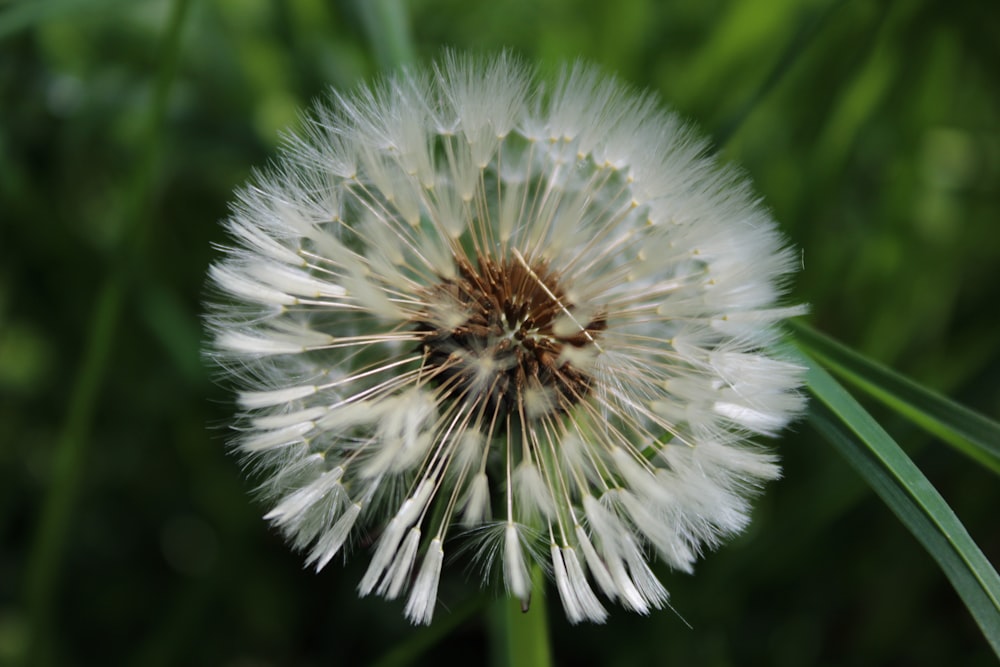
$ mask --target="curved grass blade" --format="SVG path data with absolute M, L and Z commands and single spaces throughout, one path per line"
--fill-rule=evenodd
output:
M 805 18 L 794 35 L 790 39 L 778 59 L 754 93 L 736 112 L 726 119 L 712 132 L 716 145 L 720 147 L 725 146 L 734 137 L 758 106 L 777 86 L 792 68 L 801 58 L 802 52 L 815 42 L 815 38 L 835 11 L 845 4 L 844 0 L 834 0 L 824 8 Z
M 981 464 L 1000 474 L 1000 424 L 912 381 L 904 376 L 864 356 L 800 322 L 793 322 L 792 326 L 797 342 L 834 373 L 870 395 L 927 431 L 938 437 Z
M 810 410 L 810 421 L 821 434 L 831 442 L 883 500 L 940 566 L 983 633 L 995 654 L 1000 658 L 1000 577 L 948 505 L 927 479 L 896 443 L 844 388 L 811 357 L 800 353 L 799 358 L 807 368 L 807 384 L 815 399 Z

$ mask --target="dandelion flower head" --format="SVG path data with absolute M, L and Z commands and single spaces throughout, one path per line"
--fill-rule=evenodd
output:
M 775 459 L 749 439 L 780 431 L 801 408 L 800 369 L 770 351 L 782 319 L 800 311 L 779 302 L 796 261 L 743 178 L 706 156 L 706 145 L 654 99 L 584 65 L 569 66 L 548 85 L 510 55 L 478 60 L 449 54 L 433 69 L 403 73 L 317 105 L 274 163 L 241 189 L 226 225 L 232 241 L 209 274 L 219 295 L 211 308 L 212 355 L 238 387 L 239 418 L 235 446 L 258 472 L 269 519 L 317 570 L 353 546 L 371 555 L 358 592 L 405 598 L 405 615 L 416 624 L 431 622 L 446 551 L 471 546 L 487 576 L 494 573 L 513 597 L 529 600 L 534 564 L 551 576 L 570 621 L 604 621 L 608 601 L 642 614 L 666 604 L 668 594 L 651 568 L 654 559 L 688 573 L 700 553 L 746 526 L 750 499 L 763 481 L 779 475 Z

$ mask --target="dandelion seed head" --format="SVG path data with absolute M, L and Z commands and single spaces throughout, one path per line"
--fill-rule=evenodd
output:
M 261 471 L 266 517 L 319 570 L 351 544 L 374 542 L 359 593 L 406 598 L 405 615 L 416 624 L 432 620 L 446 551 L 452 541 L 468 543 L 512 596 L 530 599 L 533 564 L 551 575 L 571 622 L 602 622 L 608 613 L 599 596 L 643 615 L 666 604 L 668 594 L 649 564 L 657 560 L 687 572 L 701 553 L 747 525 L 752 494 L 779 473 L 774 458 L 751 439 L 777 433 L 802 409 L 800 369 L 771 350 L 781 320 L 802 311 L 780 302 L 796 260 L 744 179 L 705 156 L 705 145 L 656 101 L 585 65 L 572 65 L 548 85 L 508 54 L 480 60 L 449 53 L 434 69 L 399 74 L 317 105 L 302 130 L 288 136 L 282 156 L 239 191 L 226 225 L 232 242 L 208 275 L 220 295 L 211 306 L 212 355 L 238 388 L 237 449 Z
M 561 356 L 564 347 L 582 348 L 597 344 L 595 336 L 607 325 L 599 316 L 584 324 L 558 326 L 568 308 L 557 280 L 542 263 L 535 267 L 513 260 L 499 264 L 487 256 L 478 256 L 474 265 L 464 258 L 459 261 L 458 279 L 442 282 L 431 289 L 445 293 L 457 309 L 468 314 L 460 323 L 437 318 L 434 311 L 413 316 L 414 329 L 427 333 L 422 343 L 427 375 L 469 406 L 479 406 L 483 415 L 495 416 L 503 423 L 515 412 L 534 420 L 555 410 L 568 410 L 588 393 L 591 379 Z

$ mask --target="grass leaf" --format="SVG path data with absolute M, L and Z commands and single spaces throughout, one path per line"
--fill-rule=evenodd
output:
M 994 652 L 1000 657 L 1000 577 L 943 498 L 891 437 L 836 380 L 812 358 L 802 354 L 799 358 L 807 368 L 807 386 L 815 398 L 810 411 L 810 421 L 825 438 L 836 447 L 938 563 L 982 631 Z
M 1000 424 L 949 399 L 864 356 L 800 322 L 793 322 L 793 329 L 797 342 L 834 373 L 883 403 L 895 411 L 993 471 L 1000 473 Z

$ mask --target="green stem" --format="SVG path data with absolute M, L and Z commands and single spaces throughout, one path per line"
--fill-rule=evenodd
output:
M 495 602 L 492 627 L 493 641 L 493 659 L 495 667 L 549 667 L 553 664 L 548 625 L 547 610 L 543 594 L 545 589 L 545 576 L 537 565 L 532 572 L 532 596 L 530 605 L 527 610 L 523 609 L 521 600 L 513 597 L 502 597 Z

